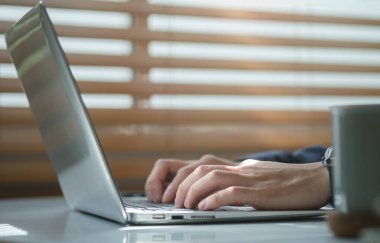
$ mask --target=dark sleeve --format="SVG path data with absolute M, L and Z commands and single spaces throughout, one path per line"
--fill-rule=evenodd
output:
M 237 161 L 242 161 L 248 159 L 252 159 L 264 161 L 270 161 L 288 163 L 308 163 L 321 161 L 321 159 L 325 152 L 327 147 L 319 145 L 312 146 L 297 150 L 293 152 L 284 151 L 280 150 L 274 150 L 261 152 L 257 153 L 249 154 L 238 159 Z

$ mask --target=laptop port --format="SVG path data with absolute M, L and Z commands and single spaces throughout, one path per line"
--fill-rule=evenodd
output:
M 153 219 L 165 219 L 165 215 L 163 214 L 155 214 L 154 216 L 153 214 Z
M 183 220 L 184 218 L 184 216 L 180 215 L 172 215 L 171 218 L 173 220 Z

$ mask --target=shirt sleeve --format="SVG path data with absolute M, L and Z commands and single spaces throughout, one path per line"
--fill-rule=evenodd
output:
M 321 161 L 322 157 L 326 151 L 327 147 L 322 145 L 314 145 L 308 147 L 297 150 L 292 152 L 280 150 L 272 150 L 249 154 L 238 159 L 235 161 L 239 162 L 248 159 L 252 159 L 264 161 L 269 161 L 287 163 L 298 163 L 300 164 L 305 163 L 309 163 Z

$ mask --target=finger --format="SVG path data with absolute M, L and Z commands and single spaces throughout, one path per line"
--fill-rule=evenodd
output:
M 176 196 L 175 201 L 176 207 L 183 207 L 186 197 L 191 186 L 201 178 L 206 175 L 211 171 L 218 170 L 227 170 L 227 166 L 221 165 L 200 165 L 190 174 L 182 181 L 178 187 Z
M 159 159 L 155 164 L 145 184 L 145 191 L 147 198 L 156 202 L 161 202 L 162 196 L 169 176 L 174 174 L 182 167 L 186 165 L 185 161 L 169 159 Z
M 216 191 L 218 191 L 234 185 L 245 186 L 248 182 L 244 180 L 245 175 L 241 175 L 233 171 L 229 167 L 225 167 L 224 170 L 217 169 L 211 171 L 191 185 L 186 195 L 184 206 L 187 208 L 192 208 L 196 207 L 199 202 L 203 199 Z
M 176 198 L 177 198 L 178 193 L 178 189 L 180 185 L 198 166 L 205 165 L 223 165 L 236 166 L 237 164 L 235 162 L 220 158 L 213 155 L 205 155 L 198 161 L 192 161 L 192 164 L 188 166 L 183 168 L 180 170 L 167 188 L 162 199 L 163 202 L 167 203 L 171 202 Z M 178 204 L 178 207 L 183 207 L 183 199 L 181 199 L 181 203 Z
M 247 187 L 236 186 L 232 186 L 225 189 L 217 191 L 204 199 L 197 205 L 200 210 L 213 210 L 218 208 L 222 206 L 235 205 L 235 206 L 252 205 L 252 200 L 253 202 L 255 197 L 254 193 L 251 188 Z
M 179 169 L 177 173 L 173 179 L 167 187 L 163 195 L 162 200 L 163 203 L 168 203 L 173 202 L 177 194 L 177 191 L 180 184 L 184 181 L 186 177 L 194 171 L 195 167 L 195 165 L 188 165 L 184 167 L 180 169 Z

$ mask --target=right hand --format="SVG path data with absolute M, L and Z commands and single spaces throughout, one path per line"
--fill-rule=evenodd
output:
M 172 159 L 159 159 L 155 164 L 145 184 L 145 193 L 148 199 L 160 203 L 169 203 L 174 202 L 179 185 L 200 165 L 211 165 L 234 166 L 240 164 L 226 159 L 219 158 L 215 156 L 211 155 L 205 155 L 199 160 L 188 160 L 188 161 Z

